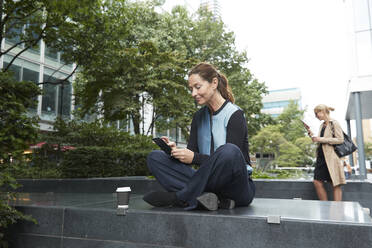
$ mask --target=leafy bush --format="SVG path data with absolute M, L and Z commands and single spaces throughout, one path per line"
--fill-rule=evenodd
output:
M 17 221 L 22 220 L 31 221 L 35 223 L 37 222 L 30 216 L 24 215 L 8 204 L 15 197 L 16 193 L 12 192 L 2 192 L 0 195 L 0 247 L 7 247 L 7 242 L 8 241 L 4 240 L 7 229 L 8 226 L 16 223 Z M 14 178 L 10 176 L 10 172 L 6 169 L 4 164 L 2 164 L 0 174 L 0 187 L 2 191 L 6 189 L 10 190 L 14 190 L 19 187 Z
M 146 158 L 148 153 L 157 147 L 152 142 L 151 137 L 140 135 L 131 135 L 127 132 L 121 131 L 98 121 L 90 123 L 80 122 L 75 120 L 67 122 L 60 119 L 55 123 L 55 132 L 43 134 L 39 140 L 47 143 L 39 149 L 36 149 L 33 155 L 30 170 L 23 170 L 24 174 L 16 177 L 31 178 L 51 177 L 72 178 L 103 177 L 132 176 L 143 176 L 149 174 L 146 164 Z
M 252 173 L 252 178 L 255 179 L 272 179 L 276 177 L 272 176 L 271 176 L 267 173 L 263 171 L 258 169 L 254 169 Z
M 122 147 L 126 150 L 147 149 L 153 149 L 154 147 L 150 138 L 144 135 L 132 135 L 127 132 L 122 131 L 108 125 L 108 123 L 102 123 L 98 120 L 89 123 L 76 120 L 66 122 L 62 119 L 58 119 L 53 126 L 56 131 L 44 134 L 40 137 L 40 141 L 45 141 L 50 144 L 58 144 L 59 146 L 68 145 L 79 147 L 86 146 L 111 147 Z
M 67 151 L 61 164 L 61 172 L 63 177 L 70 178 L 106 177 L 133 176 L 144 176 L 149 174 L 146 164 L 146 158 L 149 151 L 126 151 L 122 149 L 107 147 L 80 147 L 73 150 Z

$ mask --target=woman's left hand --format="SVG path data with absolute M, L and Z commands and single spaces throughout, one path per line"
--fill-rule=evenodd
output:
M 177 148 L 172 150 L 171 156 L 177 159 L 183 163 L 187 164 L 191 164 L 194 157 L 194 152 L 186 148 L 182 149 L 177 149 Z

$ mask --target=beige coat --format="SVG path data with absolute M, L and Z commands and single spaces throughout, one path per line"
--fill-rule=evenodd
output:
M 319 130 L 319 135 L 320 143 L 322 143 L 322 147 L 327 166 L 329 171 L 333 186 L 337 186 L 342 184 L 346 184 L 342 160 L 338 156 L 335 152 L 333 145 L 335 144 L 339 144 L 343 143 L 344 139 L 343 135 L 343 131 L 340 125 L 337 121 L 333 119 L 329 121 L 332 122 L 334 127 L 334 131 L 335 137 L 333 137 L 331 126 L 331 122 L 326 126 L 323 137 L 320 137 L 320 133 L 323 125 L 322 123 Z

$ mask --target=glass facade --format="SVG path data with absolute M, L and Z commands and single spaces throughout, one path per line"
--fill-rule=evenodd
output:
M 301 93 L 300 89 L 296 88 L 288 88 L 286 89 L 281 89 L 269 91 L 269 94 L 263 97 L 262 104 L 263 102 L 263 106 L 261 110 L 262 113 L 268 114 L 275 118 L 279 116 L 291 102 L 293 102 L 298 105 L 298 106 L 301 110 Z
M 354 18 L 354 28 L 355 32 L 356 52 L 357 66 L 358 70 L 357 72 L 358 76 L 363 76 L 372 75 L 372 67 L 370 66 L 372 63 L 372 0 L 353 0 Z
M 285 101 L 268 102 L 263 103 L 263 109 L 282 108 L 284 108 L 288 106 L 290 102 L 291 101 L 287 100 Z M 298 101 L 293 101 L 296 103 L 298 103 Z
M 68 119 L 70 118 L 71 108 L 71 103 L 72 87 L 70 82 L 60 82 L 69 75 L 67 74 L 57 72 L 45 66 L 43 77 L 43 92 L 41 110 L 41 118 L 45 120 L 53 121 L 57 116 L 61 115 L 63 118 Z
M 38 105 L 28 110 L 30 115 L 39 115 L 42 121 L 48 121 L 53 122 L 58 115 L 59 115 L 65 119 L 71 119 L 72 97 L 72 85 L 70 81 L 62 83 L 61 80 L 67 77 L 72 71 L 72 65 L 64 65 L 60 59 L 60 53 L 56 53 L 56 60 L 50 63 L 46 57 L 48 56 L 50 61 L 52 55 L 50 50 L 48 54 L 40 54 L 42 41 L 39 44 L 23 53 L 13 61 L 13 56 L 21 51 L 22 46 L 17 47 L 3 57 L 3 64 L 0 64 L 0 68 L 5 68 L 10 64 L 9 70 L 14 72 L 14 76 L 17 81 L 31 81 L 41 85 L 40 86 L 43 90 L 42 96 L 38 97 Z M 20 39 L 15 36 L 11 39 L 5 39 L 4 48 L 7 49 L 14 45 Z
M 20 81 L 30 81 L 36 83 L 40 82 L 39 81 L 39 77 L 40 65 L 21 59 L 16 59 L 9 68 L 9 70 L 13 71 L 14 73 L 15 80 Z M 7 55 L 5 55 L 3 64 L 4 68 L 8 66 L 12 59 L 12 57 Z M 30 114 L 35 115 L 37 114 L 37 106 L 34 107 L 29 109 Z

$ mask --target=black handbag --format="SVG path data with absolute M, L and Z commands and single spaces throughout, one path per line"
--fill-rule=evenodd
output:
M 344 142 L 340 144 L 333 145 L 336 153 L 339 157 L 343 157 L 352 154 L 356 149 L 357 151 L 357 146 L 354 144 L 349 136 L 343 132 L 344 138 Z M 331 126 L 333 137 L 335 137 L 335 133 L 333 124 L 331 121 Z

